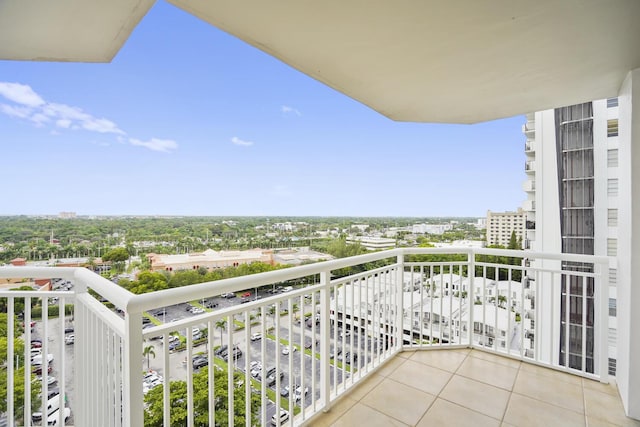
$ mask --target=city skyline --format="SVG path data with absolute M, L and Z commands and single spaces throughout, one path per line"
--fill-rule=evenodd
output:
M 5 183 L 0 215 L 44 215 L 73 210 L 79 215 L 302 216 L 484 217 L 487 211 L 513 211 L 527 198 L 520 184 L 524 181 L 523 116 L 473 125 L 397 123 L 234 38 L 168 4 L 160 2 L 154 6 L 110 64 L 0 62 L 0 146 L 3 150 L 2 176 Z

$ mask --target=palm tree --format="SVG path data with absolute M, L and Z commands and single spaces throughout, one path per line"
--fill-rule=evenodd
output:
M 225 319 L 221 319 L 216 322 L 215 327 L 220 330 L 220 334 L 221 340 L 220 344 L 222 345 L 223 343 L 223 332 L 226 330 L 227 322 Z
M 272 316 L 272 325 L 275 326 L 276 307 L 275 304 L 273 304 L 268 307 L 267 314 L 270 316 Z
M 147 370 L 149 370 L 150 364 L 150 356 L 153 356 L 154 359 L 156 357 L 153 344 L 148 346 L 146 346 L 143 350 L 143 357 L 147 357 Z

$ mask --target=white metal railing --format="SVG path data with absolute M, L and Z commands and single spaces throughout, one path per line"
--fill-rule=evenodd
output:
M 29 326 L 32 302 L 46 308 L 34 331 L 42 341 L 45 356 L 53 347 L 53 364 L 60 395 L 65 396 L 75 425 L 110 426 L 232 425 L 303 424 L 331 406 L 339 397 L 402 350 L 471 347 L 605 381 L 607 377 L 607 283 L 608 259 L 603 257 L 469 248 L 414 248 L 398 249 L 140 295 L 134 295 L 85 269 L 12 267 L 0 267 L 0 278 L 62 278 L 75 284 L 69 292 L 0 291 L 0 301 L 4 302 L 11 319 L 18 304 L 25 303 L 24 322 Z M 7 379 L 7 425 L 21 425 L 46 404 L 45 398 L 31 399 L 31 366 L 28 344 L 20 358 L 11 338 L 30 344 L 32 335 L 29 327 L 20 335 L 8 321 Z M 75 345 L 65 346 L 64 318 L 51 318 L 46 313 L 52 297 L 61 311 L 66 303 L 72 303 Z M 16 362 L 24 361 L 25 396 L 14 405 Z M 244 304 L 219 296 L 226 293 L 251 295 Z M 48 396 L 48 374 L 45 368 L 37 387 Z M 255 298 L 266 289 L 286 291 L 259 299 Z M 193 316 L 184 310 L 188 303 L 204 311 Z M 148 374 L 142 354 L 146 351 L 154 372 Z M 58 424 L 63 423 L 64 411 L 57 411 Z M 143 330 L 143 318 L 155 325 Z M 219 304 L 212 310 L 205 306 Z

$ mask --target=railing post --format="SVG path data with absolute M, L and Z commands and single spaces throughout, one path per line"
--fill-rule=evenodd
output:
M 470 348 L 473 348 L 474 313 L 475 305 L 475 251 L 472 247 L 468 254 L 468 268 L 469 286 L 469 290 L 467 294 L 468 298 L 469 320 L 468 330 L 467 330 Z
M 330 271 L 327 270 L 320 273 L 320 282 L 322 286 L 320 293 L 320 361 L 320 398 L 321 406 L 326 413 L 330 408 L 330 402 L 331 398 L 330 393 L 330 347 L 331 343 L 330 338 L 330 300 L 331 294 L 330 281 Z
M 7 319 L 7 358 L 6 362 L 7 366 L 7 416 L 8 426 L 13 427 L 15 422 L 14 405 L 14 393 L 15 389 L 14 384 L 14 332 L 14 299 L 10 297 L 8 298 Z M 42 366 L 46 366 L 47 361 L 46 356 L 46 352 L 42 357 Z M 25 329 L 30 327 L 25 322 Z
M 404 306 L 403 302 L 404 288 L 404 252 L 401 252 L 397 257 L 397 272 L 396 287 L 395 310 L 395 332 L 397 348 L 402 349 L 404 346 L 404 340 L 403 335 L 404 335 L 403 312 Z M 410 331 L 413 329 L 410 325 Z M 412 282 L 411 286 L 413 286 Z
M 594 264 L 594 270 L 595 274 L 594 281 L 594 288 L 595 300 L 597 304 L 595 308 L 596 312 L 594 321 L 597 326 L 597 330 L 598 344 L 594 352 L 594 356 L 598 362 L 598 370 L 600 381 L 608 384 L 608 294 L 609 296 L 608 281 L 604 279 L 608 273 L 608 263 L 602 262 Z
M 123 362 L 123 426 L 128 427 L 135 427 L 144 425 L 142 378 L 143 365 L 142 358 L 142 312 L 131 312 L 125 308 L 125 332 Z M 165 386 L 168 386 L 169 380 L 167 377 Z

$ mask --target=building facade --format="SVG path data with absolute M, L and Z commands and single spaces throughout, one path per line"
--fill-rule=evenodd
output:
M 543 111 L 527 115 L 527 121 L 524 126 L 527 179 L 523 186 L 528 196 L 524 206 L 526 213 L 526 226 L 525 247 L 537 251 L 612 256 L 609 272 L 609 346 L 608 351 L 609 373 L 615 376 L 616 368 L 617 303 L 616 292 L 618 232 L 618 209 L 619 149 L 618 126 L 619 114 L 618 97 Z M 588 317 L 594 317 L 594 287 L 591 281 L 580 283 L 567 283 L 563 280 L 560 287 L 561 303 L 558 327 L 562 334 L 558 357 L 563 361 L 568 356 L 570 366 L 578 368 L 583 362 L 583 349 L 585 354 L 584 363 L 592 370 L 594 351 L 594 330 L 592 326 L 583 332 L 572 320 L 582 317 L 584 309 Z M 588 338 L 585 350 L 573 338 L 585 332 Z M 588 270 L 590 266 L 576 265 L 562 265 L 567 270 Z
M 216 251 L 209 249 L 201 253 L 179 254 L 168 255 L 166 254 L 154 254 L 152 253 L 147 255 L 151 265 L 151 270 L 156 271 L 167 271 L 196 270 L 202 268 L 209 270 L 219 268 L 236 267 L 242 264 L 250 264 L 254 262 L 260 262 L 274 265 L 273 251 L 269 250 L 227 251 Z
M 498 245 L 508 247 L 513 231 L 519 243 L 524 241 L 525 230 L 526 214 L 521 207 L 515 212 L 510 211 L 506 212 L 497 212 L 487 211 L 486 226 L 487 245 Z

